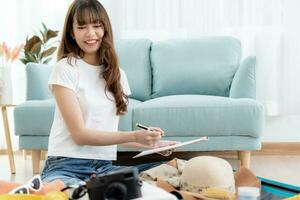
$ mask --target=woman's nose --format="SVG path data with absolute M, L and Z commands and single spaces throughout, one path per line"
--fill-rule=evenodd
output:
M 87 32 L 87 36 L 94 36 L 95 35 L 95 31 L 93 27 L 88 27 Z

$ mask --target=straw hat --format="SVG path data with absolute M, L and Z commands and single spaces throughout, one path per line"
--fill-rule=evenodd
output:
M 196 193 L 200 193 L 209 188 L 216 188 L 221 189 L 227 191 L 232 194 L 236 193 L 235 192 L 235 182 L 233 170 L 230 164 L 225 160 L 217 157 L 207 156 L 200 156 L 193 158 L 188 161 L 187 162 L 180 178 L 180 190 Z

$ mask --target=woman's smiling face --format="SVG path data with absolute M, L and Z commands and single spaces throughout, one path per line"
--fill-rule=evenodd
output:
M 104 35 L 104 27 L 102 23 L 100 22 L 95 22 L 83 24 L 77 22 L 76 17 L 74 17 L 73 24 L 73 36 L 76 41 L 77 44 L 84 53 L 84 55 L 96 55 L 100 47 L 102 39 Z

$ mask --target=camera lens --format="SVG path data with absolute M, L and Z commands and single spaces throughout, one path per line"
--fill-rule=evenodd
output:
M 127 194 L 127 190 L 126 186 L 122 183 L 118 182 L 113 182 L 115 183 L 111 183 L 106 189 L 104 195 L 105 193 L 105 199 L 112 200 L 126 200 Z

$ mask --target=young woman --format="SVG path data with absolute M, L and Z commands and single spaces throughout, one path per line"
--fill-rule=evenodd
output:
M 116 159 L 117 145 L 122 145 L 141 148 L 150 148 L 169 145 L 176 143 L 160 141 L 163 130 L 152 126 L 150 130 L 141 130 L 125 132 L 118 131 L 119 116 L 125 114 L 127 110 L 127 96 L 131 93 L 124 71 L 120 69 L 116 53 L 114 47 L 112 30 L 109 18 L 103 6 L 96 0 L 75 0 L 69 8 L 66 18 L 60 46 L 58 50 L 58 60 L 49 79 L 49 86 L 56 100 L 56 106 L 54 120 L 51 131 L 49 141 L 48 157 L 42 173 L 43 182 L 49 182 L 59 179 L 66 185 L 77 183 L 88 178 L 93 174 L 99 174 L 118 169 L 121 166 L 114 166 L 111 161 Z M 162 153 L 169 156 L 171 151 Z M 144 164 L 142 169 L 146 169 Z

